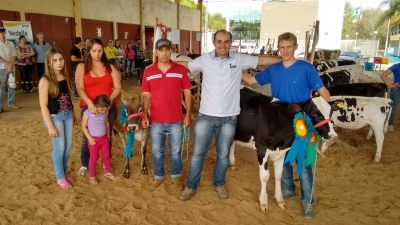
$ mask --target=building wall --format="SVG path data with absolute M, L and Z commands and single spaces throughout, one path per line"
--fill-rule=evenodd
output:
M 290 2 L 263 2 L 262 6 L 260 34 L 261 46 L 267 44 L 267 39 L 270 38 L 272 42 L 275 38 L 275 46 L 272 47 L 276 50 L 278 36 L 285 32 L 290 32 L 297 34 L 299 46 L 296 54 L 304 51 L 304 43 L 306 32 L 311 29 L 310 25 L 313 25 L 317 18 L 318 14 L 318 7 L 319 3 L 318 0 L 312 1 Z
M 33 0 L 1 0 L 1 6 L 2 10 L 17 11 L 21 13 L 21 21 L 26 21 L 25 13 L 34 13 L 52 15 L 70 17 L 74 17 L 74 7 L 73 0 L 39 0 L 41 1 Z M 82 1 L 83 2 L 86 0 Z
M 179 28 L 184 30 L 199 31 L 200 31 L 200 10 L 195 10 L 181 5 L 179 8 L 179 15 L 180 21 Z
M 139 0 L 117 0 L 113 1 L 107 0 L 81 0 L 81 17 L 88 19 L 108 21 L 125 23 L 140 24 L 140 13 Z M 147 0 L 142 1 L 146 2 Z

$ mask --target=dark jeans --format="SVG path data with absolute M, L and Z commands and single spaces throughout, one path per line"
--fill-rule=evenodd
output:
M 78 97 L 79 99 L 79 95 L 77 91 L 75 77 L 75 72 L 77 71 L 72 71 L 72 73 L 74 80 L 73 84 L 74 90 L 74 97 Z
M 21 76 L 21 82 L 23 91 L 28 91 L 32 90 L 32 70 L 33 66 L 31 65 L 21 66 L 23 65 L 18 65 L 18 68 L 20 72 Z
M 88 146 L 88 140 L 85 135 L 82 132 L 81 156 L 81 163 L 84 167 L 88 168 L 89 158 L 90 160 L 90 154 Z M 117 109 L 115 104 L 113 104 L 108 113 L 108 118 L 110 126 L 110 136 L 111 138 L 113 128 L 113 124 L 116 117 Z M 85 106 L 82 106 L 81 111 L 81 119 L 83 115 L 83 112 L 89 107 Z M 110 137 L 109 144 L 109 146 L 110 158 L 112 154 L 111 155 L 112 142 Z
M 37 63 L 38 78 L 39 81 L 43 75 L 45 71 L 44 67 L 44 63 Z

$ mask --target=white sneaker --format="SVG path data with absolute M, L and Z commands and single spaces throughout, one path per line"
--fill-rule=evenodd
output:
M 394 129 L 393 125 L 389 125 L 388 127 L 388 131 L 389 131 L 393 132 L 394 130 Z

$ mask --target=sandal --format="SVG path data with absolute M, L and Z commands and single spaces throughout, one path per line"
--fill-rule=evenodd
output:
M 89 180 L 89 184 L 92 185 L 97 185 L 98 183 L 97 179 L 94 177 L 90 177 Z
M 104 173 L 103 175 L 111 180 L 117 180 L 118 178 L 119 177 L 111 173 Z
M 78 173 L 77 171 L 78 176 L 85 176 L 87 169 L 87 167 L 81 166 L 81 167 L 78 171 Z
M 64 178 L 63 179 L 59 179 L 57 180 L 57 184 L 60 185 L 61 188 L 65 190 L 69 189 L 73 186 Z
M 106 172 L 105 165 L 103 163 L 103 168 L 104 172 Z M 113 172 L 113 170 L 111 166 L 110 167 L 110 172 Z
M 75 180 L 68 174 L 65 174 L 65 177 L 67 181 L 71 183 L 72 182 Z

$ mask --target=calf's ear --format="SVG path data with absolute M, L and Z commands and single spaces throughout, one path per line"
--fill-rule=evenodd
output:
M 333 111 L 336 111 L 340 109 L 343 109 L 344 105 L 344 100 L 337 100 L 328 102 L 331 106 Z
M 302 111 L 302 108 L 300 104 L 296 103 L 292 104 L 289 104 L 289 110 L 295 113 Z

